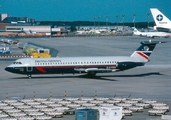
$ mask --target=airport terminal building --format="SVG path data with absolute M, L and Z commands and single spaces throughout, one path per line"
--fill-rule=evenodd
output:
M 33 35 L 48 36 L 59 36 L 67 33 L 67 30 L 61 27 L 53 28 L 50 26 L 41 26 L 35 25 L 37 26 L 27 25 L 15 25 L 5 24 L 1 24 L 0 26 L 3 26 L 1 27 L 0 28 L 2 28 L 2 31 L 6 32 L 15 33 L 17 34 L 18 33 L 22 34 L 24 36 Z
M 51 33 L 51 26 L 6 26 L 6 29 L 4 29 L 8 32 L 18 32 L 33 33 Z

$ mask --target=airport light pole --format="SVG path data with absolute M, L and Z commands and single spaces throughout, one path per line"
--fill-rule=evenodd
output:
M 108 16 L 106 16 L 106 30 L 108 30 Z
M 94 32 L 96 27 L 95 26 L 95 24 L 96 16 L 94 16 Z
M 133 17 L 134 28 L 135 26 L 135 20 L 136 14 L 133 14 L 134 18 Z
M 116 19 L 117 29 L 118 27 L 118 19 L 119 15 L 116 15 Z
M 0 21 L 1 23 L 2 19 L 0 16 Z M 2 6 L 1 4 L 0 7 Z M 1 14 L 1 13 L 0 12 L 0 14 Z
M 122 16 L 123 20 L 122 18 L 123 24 L 123 31 L 124 29 L 124 19 L 125 15 L 123 14 Z
M 150 13 L 149 12 L 147 13 L 148 19 L 148 32 L 149 30 L 149 19 Z
M 98 27 L 100 27 L 100 16 L 98 16 Z

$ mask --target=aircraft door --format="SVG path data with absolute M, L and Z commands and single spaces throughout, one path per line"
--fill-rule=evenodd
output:
M 29 60 L 28 58 L 27 62 L 28 64 L 26 68 L 26 71 L 31 73 L 33 70 L 32 64 L 32 60 Z
M 32 72 L 33 71 L 33 67 L 27 67 L 27 72 Z

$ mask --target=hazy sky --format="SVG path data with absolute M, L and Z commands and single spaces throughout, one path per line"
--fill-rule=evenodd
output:
M 126 22 L 132 22 L 133 20 L 133 14 L 136 14 L 136 21 L 146 21 L 148 20 L 147 13 L 150 12 L 150 8 L 157 8 L 163 12 L 170 20 L 171 18 L 171 0 L 0 0 L 0 13 L 6 13 L 10 15 L 11 16 L 17 16 L 21 17 L 25 16 L 30 18 L 34 18 L 38 21 L 39 20 L 63 21 L 74 21 L 81 20 L 90 21 L 94 21 L 94 17 L 96 16 L 96 20 L 98 19 L 97 17 L 100 16 L 100 21 L 106 21 L 106 16 L 108 16 L 108 21 L 112 22 L 116 22 L 116 17 L 117 13 L 119 15 L 118 20 L 122 22 L 122 14 L 124 14 L 125 15 L 124 20 Z M 153 21 L 152 16 L 150 16 L 150 21 Z

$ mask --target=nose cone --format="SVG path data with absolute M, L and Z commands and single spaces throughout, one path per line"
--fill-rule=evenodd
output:
M 24 72 L 24 68 L 20 68 L 8 66 L 8 67 L 5 68 L 5 70 L 12 73 L 23 74 Z
M 13 68 L 9 67 L 6 67 L 5 70 L 9 72 L 13 72 Z

